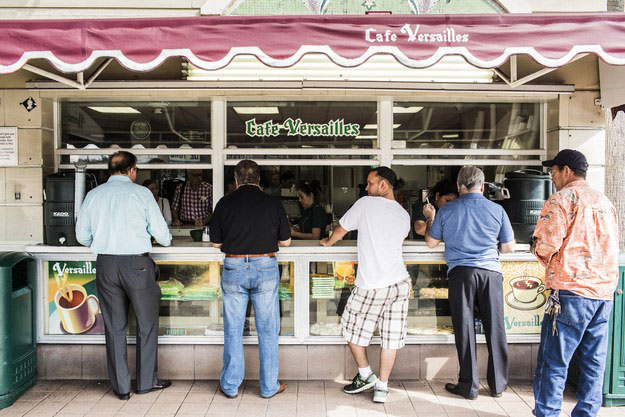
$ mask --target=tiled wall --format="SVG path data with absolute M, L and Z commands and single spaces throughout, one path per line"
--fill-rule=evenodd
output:
M 602 106 L 594 102 L 601 97 L 599 91 L 581 91 L 568 96 L 561 96 L 559 103 L 550 103 L 547 142 L 548 156 L 553 157 L 561 149 L 569 148 L 578 150 L 586 155 L 590 166 L 587 175 L 588 183 L 594 188 L 603 191 L 605 186 L 605 121 Z
M 319 380 L 352 379 L 357 369 L 348 347 L 344 345 L 282 345 L 279 350 L 280 378 L 286 380 Z M 105 345 L 63 345 L 39 344 L 37 350 L 38 372 L 41 379 L 107 379 Z M 174 379 L 218 379 L 221 372 L 223 345 L 159 345 L 159 377 Z M 392 378 L 397 379 L 455 379 L 458 373 L 458 363 L 454 344 L 440 345 L 408 345 L 399 351 Z M 511 344 L 509 348 L 510 378 L 529 379 L 533 373 L 538 349 L 538 344 Z M 254 345 L 247 345 L 243 348 L 245 353 L 246 379 L 259 379 L 258 347 Z M 479 344 L 478 349 L 478 361 L 480 377 L 486 378 L 487 357 L 487 345 Z M 379 346 L 371 346 L 368 350 L 371 365 L 374 371 L 379 369 Z M 129 345 L 128 358 L 131 374 L 135 378 L 135 345 Z
M 53 171 L 53 116 L 51 100 L 41 99 L 38 92 L 26 90 L 0 90 L 0 126 L 18 127 L 18 167 L 0 167 L 0 243 L 20 242 L 37 243 L 43 242 L 43 193 L 43 175 Z M 27 107 L 23 103 L 31 97 L 36 106 Z

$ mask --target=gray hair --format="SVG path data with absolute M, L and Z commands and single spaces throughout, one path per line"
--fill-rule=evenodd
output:
M 460 171 L 458 175 L 457 181 L 461 192 L 463 187 L 467 191 L 474 191 L 480 188 L 483 184 L 485 180 L 484 174 L 480 168 L 473 166 L 464 166 Z

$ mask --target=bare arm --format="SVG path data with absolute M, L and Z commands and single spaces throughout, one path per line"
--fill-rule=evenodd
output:
M 516 242 L 517 241 L 513 240 L 510 242 L 504 243 L 500 243 L 499 245 L 499 249 L 501 253 L 513 253 L 515 250 Z
M 291 231 L 291 236 L 300 239 L 317 240 L 320 238 L 321 234 L 321 228 L 313 228 L 311 233 L 307 233 L 301 232 L 292 228 Z
M 441 243 L 441 240 L 438 240 L 431 237 L 429 233 L 432 227 L 433 222 L 436 215 L 436 210 L 432 204 L 429 203 L 423 206 L 423 214 L 426 219 L 424 227 L 424 234 L 426 243 L 429 248 L 434 248 Z
M 278 241 L 278 246 L 283 247 L 287 247 L 291 245 L 291 238 L 287 239 L 289 240 L 282 241 Z
M 441 240 L 437 240 L 433 238 L 429 235 L 429 229 L 431 226 L 431 221 L 429 221 L 425 224 L 429 225 L 426 230 L 425 239 L 426 243 L 429 248 L 434 248 L 439 245 L 442 241 Z
M 212 243 L 212 247 L 217 248 L 221 248 L 222 244 L 220 243 Z
M 179 212 L 177 209 L 173 209 L 171 210 L 172 214 L 172 218 L 173 220 L 172 224 L 176 226 L 182 225 L 181 224 L 181 222 L 179 218 Z
M 334 230 L 331 236 L 332 237 L 322 239 L 320 242 L 321 245 L 325 247 L 329 247 L 334 245 L 337 242 L 343 238 L 348 232 L 349 231 L 339 225 Z
M 415 232 L 419 235 L 424 236 L 426 231 L 426 223 L 422 220 L 416 220 L 413 225 Z

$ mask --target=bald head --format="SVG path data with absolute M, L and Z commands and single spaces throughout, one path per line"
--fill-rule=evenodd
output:
M 108 165 L 109 175 L 128 175 L 131 169 L 135 168 L 137 163 L 137 159 L 135 155 L 129 152 L 125 151 L 119 151 L 113 154 L 112 154 L 109 160 Z

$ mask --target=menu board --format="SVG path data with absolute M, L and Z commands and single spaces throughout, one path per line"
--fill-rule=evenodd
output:
M 17 136 L 18 129 L 15 127 L 0 127 L 0 166 L 18 166 L 18 134 Z
M 543 267 L 537 262 L 502 262 L 504 301 L 504 326 L 507 334 L 540 334 L 545 304 L 549 296 L 549 290 L 545 289 L 544 280 L 545 272 Z

